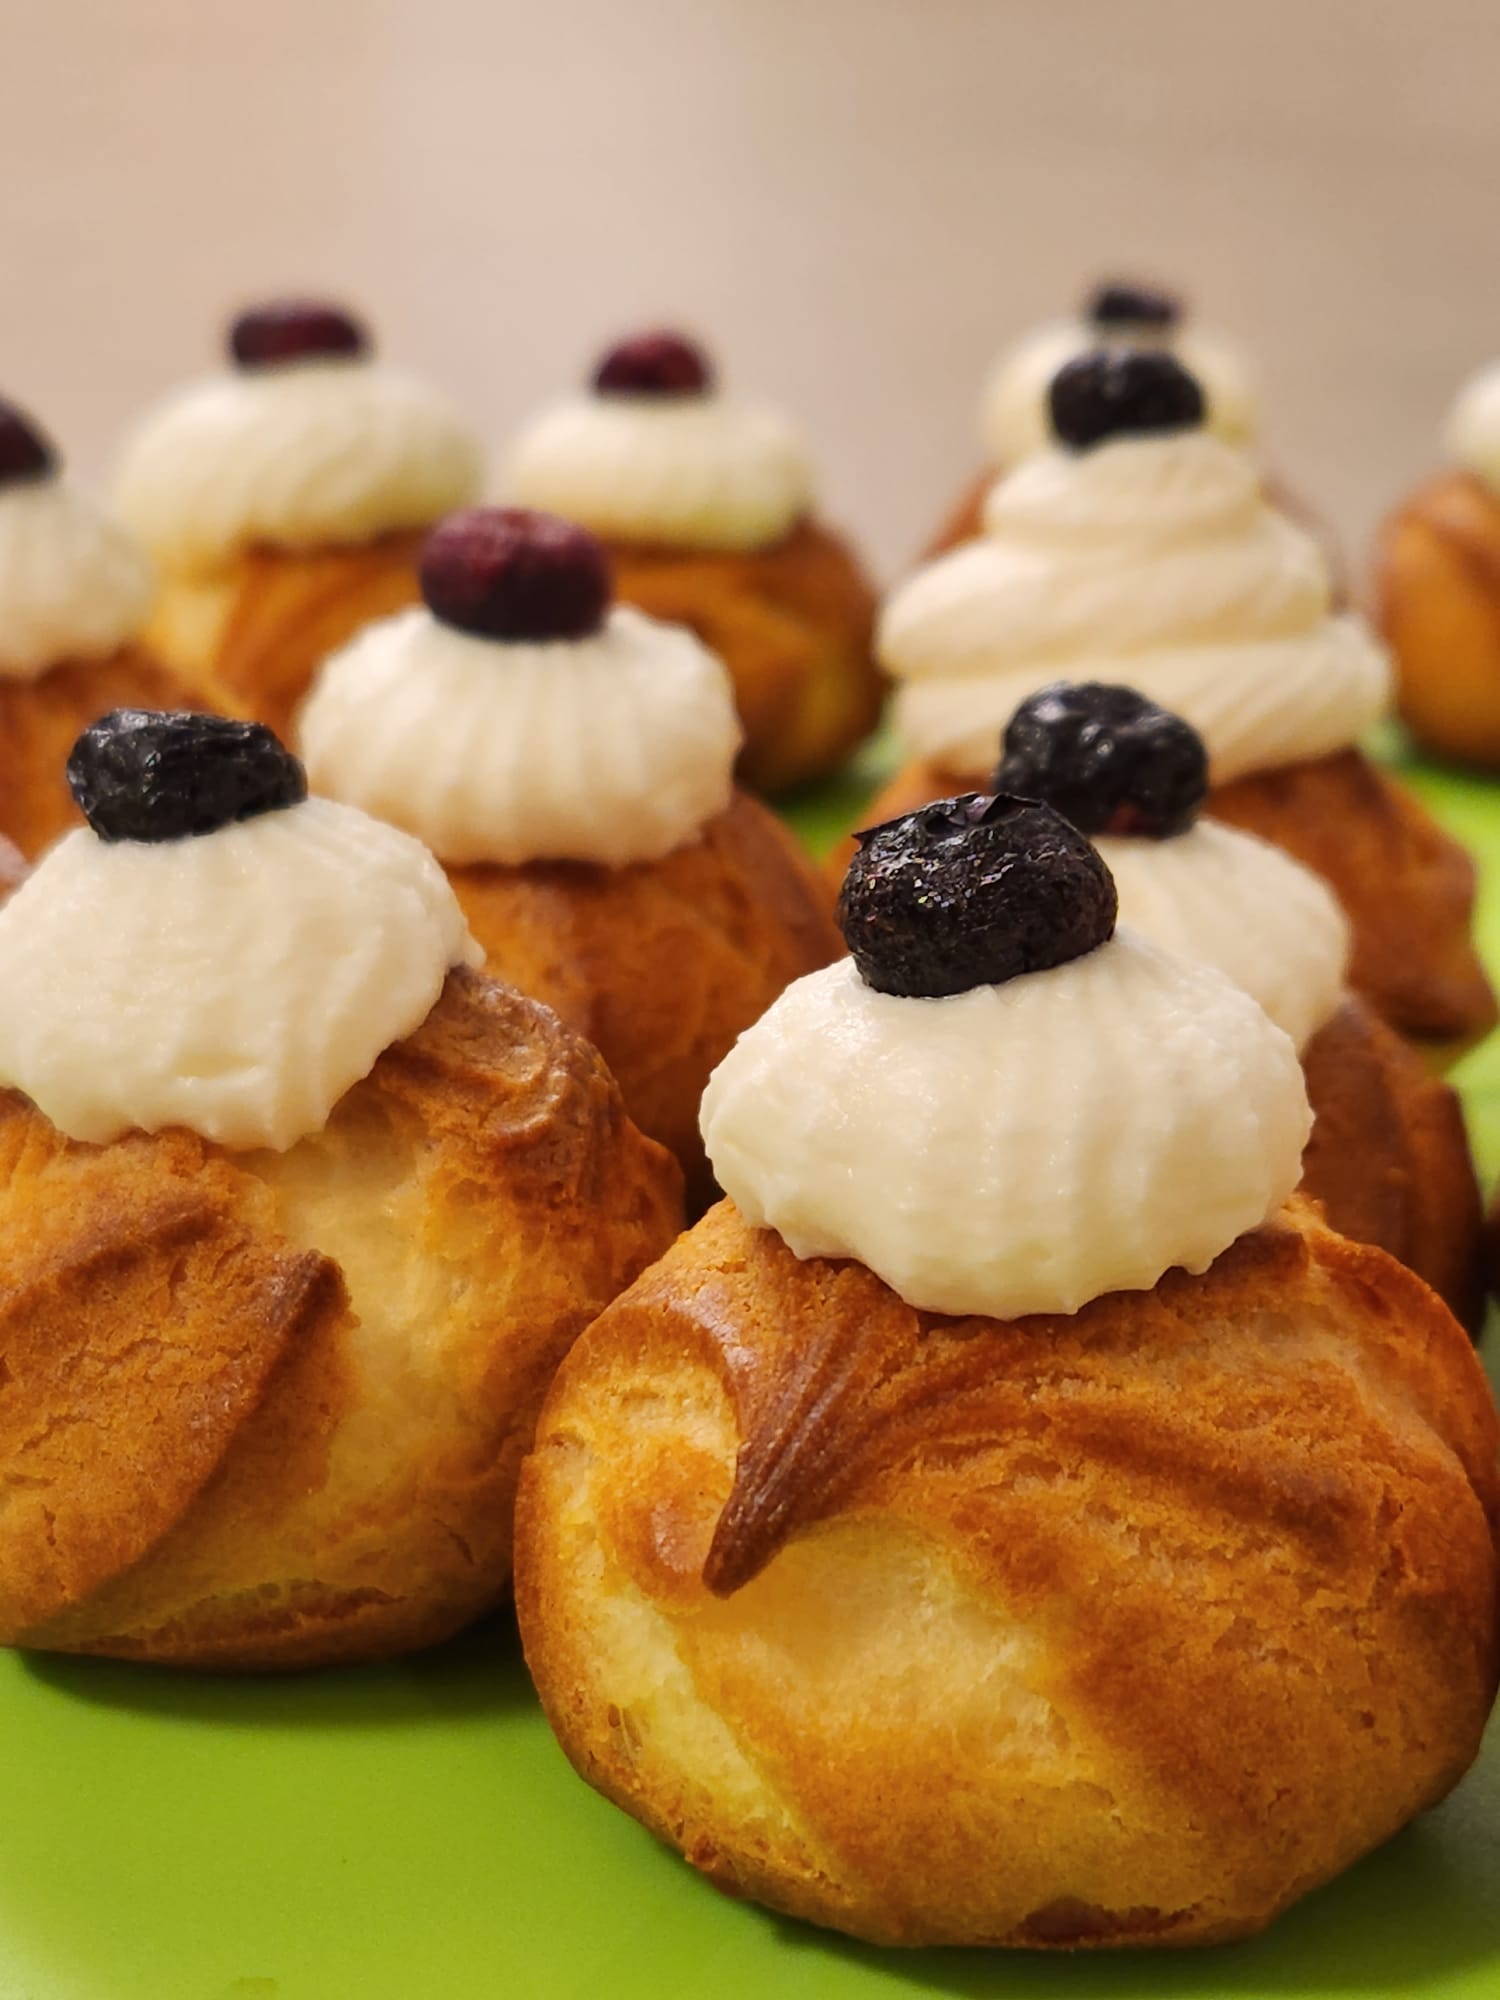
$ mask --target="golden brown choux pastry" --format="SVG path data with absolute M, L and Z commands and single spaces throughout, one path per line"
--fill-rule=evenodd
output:
M 62 771 L 69 750 L 82 728 L 112 708 L 129 706 L 160 708 L 187 705 L 187 690 L 137 642 L 151 603 L 152 577 L 144 552 L 90 500 L 64 479 L 56 447 L 35 422 L 14 404 L 0 400 L 0 836 L 32 858 L 79 819 Z
M 602 1059 L 544 1007 L 445 959 L 464 949 L 463 921 L 432 859 L 404 836 L 282 783 L 293 762 L 257 743 L 225 795 L 222 751 L 175 829 L 189 739 L 157 735 L 166 789 L 146 769 L 121 806 L 120 757 L 91 764 L 90 832 L 73 835 L 0 911 L 0 1073 L 31 1088 L 0 1090 L 0 1347 L 6 1366 L 0 1437 L 8 1504 L 0 1513 L 0 1643 L 222 1669 L 297 1668 L 380 1657 L 442 1639 L 493 1603 L 507 1584 L 516 1472 L 552 1369 L 584 1325 L 671 1241 L 682 1220 L 676 1163 L 630 1123 Z M 104 1064 L 66 1020 L 37 1036 L 38 993 L 67 987 L 80 926 L 99 940 L 100 990 L 82 998 L 111 1023 Z M 238 819 L 206 825 L 203 804 L 223 795 Z M 386 1045 L 356 1082 L 338 1085 L 372 1042 Z M 389 1042 L 386 1009 L 421 1018 Z M 440 997 L 422 1012 L 433 967 Z
M 1115 924 L 1118 892 L 1103 855 L 1049 804 L 1001 794 L 922 811 L 872 833 L 850 869 L 839 912 L 852 957 L 793 985 L 719 1067 L 703 1100 L 704 1141 L 727 1198 L 599 1318 L 558 1373 L 521 1478 L 515 1564 L 522 1639 L 549 1719 L 579 1772 L 729 1890 L 881 1943 L 1055 1946 L 1206 1943 L 1250 1933 L 1445 1794 L 1475 1758 L 1500 1672 L 1500 1424 L 1473 1349 L 1435 1293 L 1382 1252 L 1338 1237 L 1293 1190 L 1312 1117 L 1292 1038 L 1223 973 Z M 1174 752 L 1130 806 L 1169 811 L 1181 772 Z
M 620 599 L 669 622 L 687 625 L 725 660 L 746 734 L 738 770 L 746 785 L 776 792 L 836 770 L 878 721 L 885 688 L 870 655 L 876 596 L 852 549 L 812 513 L 812 474 L 801 441 L 780 419 L 721 397 L 703 351 L 677 334 L 652 333 L 621 342 L 598 363 L 589 395 L 544 414 L 520 437 L 510 467 L 509 487 L 519 502 L 578 521 L 598 535 L 609 551 Z
M 601 1049 L 634 1121 L 676 1156 L 684 1170 L 689 1208 L 696 1214 L 712 1197 L 713 1185 L 698 1129 L 698 1106 L 706 1079 L 737 1037 L 793 979 L 834 959 L 842 952 L 830 896 L 784 826 L 758 800 L 738 791 L 729 807 L 706 824 L 698 838 L 655 862 L 617 868 L 567 861 L 449 867 L 449 879 L 492 972 L 554 1008 L 563 1021 Z
M 1500 768 L 1500 495 L 1474 472 L 1456 470 L 1431 480 L 1412 494 L 1383 526 L 1376 561 L 1378 619 L 1397 665 L 1397 711 L 1416 742 L 1440 756 L 1493 769 Z
M 1315 1121 L 1303 1161 L 1302 1191 L 1318 1201 L 1330 1226 L 1347 1237 L 1385 1250 L 1428 1283 L 1466 1329 L 1477 1334 L 1486 1310 L 1482 1263 L 1482 1206 L 1460 1099 L 1452 1087 L 1430 1073 L 1419 1055 L 1360 1000 L 1352 996 L 1313 1037 L 1303 1052 L 1303 1066 Z
M 374 360 L 367 328 L 342 309 L 315 300 L 286 299 L 246 309 L 229 329 L 230 372 L 189 386 L 147 415 L 126 444 L 115 489 L 119 511 L 156 557 L 162 580 L 148 637 L 157 651 L 204 698 L 227 712 L 260 720 L 284 735 L 320 661 L 369 623 L 417 600 L 416 566 L 424 530 L 448 510 L 473 498 L 481 481 L 481 456 L 474 436 L 447 400 L 425 385 Z
M 701 1092 L 718 1060 L 791 980 L 841 955 L 830 890 L 780 821 L 731 780 L 739 732 L 725 668 L 687 631 L 610 602 L 610 570 L 602 546 L 582 528 L 521 509 L 467 509 L 433 530 L 421 568 L 427 608 L 375 626 L 326 665 L 300 719 L 300 741 L 314 787 L 402 825 L 436 852 L 494 973 L 548 1004 L 601 1049 L 636 1124 L 678 1156 L 694 1214 L 713 1196 L 697 1122 Z
M 517 1602 L 528 1660 L 553 1729 L 580 1774 L 728 1892 L 883 1943 L 1075 1947 L 1207 1943 L 1250 1934 L 1445 1795 L 1476 1756 L 1497 1675 L 1496 1416 L 1472 1349 L 1436 1297 L 1388 1257 L 1327 1230 L 1304 1203 L 1238 1241 L 1199 1279 L 1171 1271 L 1151 1292 L 1109 1294 L 1069 1318 L 951 1319 L 913 1310 L 859 1262 L 802 1261 L 726 1203 L 713 1211 L 589 1329 L 558 1373 L 522 1474 L 517 1520 Z

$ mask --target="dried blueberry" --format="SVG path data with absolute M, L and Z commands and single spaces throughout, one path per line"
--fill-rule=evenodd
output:
M 1084 833 L 1167 837 L 1187 830 L 1194 822 L 1208 786 L 1208 761 L 1203 741 L 1189 724 L 1129 687 L 1059 682 L 1040 690 L 1021 705 L 1005 730 L 1002 760 L 994 777 L 995 789 L 1045 801 Z
M 643 333 L 616 344 L 598 362 L 591 381 L 595 393 L 669 398 L 704 396 L 712 389 L 713 371 L 705 354 L 695 343 L 676 333 L 662 330 Z
M 612 583 L 608 560 L 599 542 L 583 528 L 550 515 L 523 509 L 474 507 L 451 513 L 427 536 L 420 563 L 420 582 L 427 606 L 440 621 L 478 636 L 515 641 L 581 638 L 599 630 L 611 600 Z
M 232 323 L 228 339 L 232 359 L 242 370 L 272 367 L 312 358 L 361 356 L 371 349 L 365 326 L 343 309 L 317 300 L 292 298 L 268 302 L 242 311 Z
M 1114 881 L 1100 855 L 1079 832 L 1048 805 L 1007 795 L 965 794 L 863 831 L 839 899 L 838 922 L 863 980 L 878 991 L 913 997 L 941 997 L 1055 966 L 1093 950 L 1113 935 L 1117 903 Z
M 65 770 L 73 795 L 91 828 L 103 840 L 157 843 L 208 834 L 230 824 L 300 803 L 308 794 L 303 766 L 265 725 L 204 714 L 121 709 L 96 720 L 75 742 Z
M 57 467 L 58 457 L 50 439 L 14 404 L 0 398 L 0 485 L 35 481 L 49 476 Z
M 1105 282 L 1096 287 L 1085 302 L 1084 317 L 1099 329 L 1145 328 L 1164 333 L 1176 326 L 1182 317 L 1182 303 L 1172 294 L 1159 289 L 1122 282 Z
M 1066 363 L 1054 377 L 1049 390 L 1049 407 L 1053 431 L 1063 444 L 1081 451 L 1117 435 L 1177 432 L 1194 428 L 1204 422 L 1204 398 L 1198 382 L 1174 356 L 1161 351 L 1118 347 L 1093 350 Z

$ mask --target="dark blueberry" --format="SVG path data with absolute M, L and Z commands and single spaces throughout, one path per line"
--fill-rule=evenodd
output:
M 1061 443 L 1081 451 L 1116 435 L 1176 432 L 1195 428 L 1204 421 L 1204 399 L 1197 381 L 1178 360 L 1166 352 L 1116 347 L 1093 350 L 1066 363 L 1054 377 L 1048 394 L 1052 427 Z
M 1191 828 L 1208 787 L 1208 760 L 1203 741 L 1188 723 L 1127 686 L 1058 682 L 1039 691 L 1020 706 L 1004 732 L 1002 760 L 994 777 L 995 789 L 1044 801 L 1086 834 L 1123 834 L 1165 838 Z
M 357 356 L 369 353 L 371 345 L 365 326 L 341 308 L 317 300 L 293 298 L 268 302 L 242 311 L 232 323 L 228 341 L 233 361 L 242 369 L 267 368 L 316 357 Z
M 643 333 L 618 343 L 603 356 L 592 375 L 592 387 L 596 393 L 660 397 L 694 397 L 706 395 L 713 386 L 713 370 L 704 352 L 693 342 L 674 332 L 662 330 Z
M 421 588 L 428 607 L 438 619 L 463 631 L 500 640 L 546 640 L 580 638 L 599 630 L 612 597 L 612 581 L 608 560 L 599 542 L 582 527 L 547 514 L 522 509 L 474 507 L 451 513 L 427 536 L 420 563 Z
M 94 832 L 105 841 L 156 843 L 208 834 L 230 824 L 298 804 L 308 796 L 304 768 L 265 725 L 204 714 L 121 709 L 108 714 L 87 728 L 74 744 L 65 770 L 73 796 Z
M 0 398 L 0 485 L 34 481 L 47 477 L 56 469 L 58 462 L 56 451 L 50 439 L 14 404 Z
M 863 980 L 878 991 L 912 997 L 941 997 L 1055 966 L 1093 950 L 1113 935 L 1117 904 L 1114 881 L 1101 857 L 1080 833 L 1048 805 L 1015 796 L 968 794 L 925 807 L 856 835 L 859 846 L 840 893 L 839 924 Z
M 1182 303 L 1172 294 L 1159 289 L 1120 282 L 1106 282 L 1097 286 L 1086 301 L 1084 317 L 1100 329 L 1141 327 L 1165 333 L 1175 327 L 1182 318 Z

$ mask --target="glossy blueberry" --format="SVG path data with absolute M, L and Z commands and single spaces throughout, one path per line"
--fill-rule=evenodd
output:
M 1160 289 L 1121 282 L 1105 282 L 1096 287 L 1085 302 L 1084 317 L 1102 330 L 1135 327 L 1148 328 L 1165 333 L 1177 325 L 1183 316 L 1181 302 L 1172 294 Z
M 298 804 L 308 796 L 304 767 L 264 725 L 204 714 L 123 709 L 111 712 L 85 729 L 74 744 L 65 769 L 73 796 L 94 832 L 104 841 L 156 843 L 209 834 L 230 824 Z
M 1159 351 L 1107 346 L 1074 358 L 1060 369 L 1049 388 L 1049 407 L 1053 431 L 1062 444 L 1082 451 L 1115 436 L 1167 433 L 1197 428 L 1204 419 L 1204 396 L 1196 380 L 1175 356 Z
M 1187 830 L 1194 822 L 1208 787 L 1208 759 L 1203 741 L 1188 723 L 1129 687 L 1102 684 L 1058 682 L 1039 691 L 1020 706 L 1004 732 L 1002 759 L 994 778 L 995 788 L 1046 802 L 1086 834 L 1130 834 L 1162 839 Z
M 1008 795 L 968 794 L 930 805 L 856 835 L 859 845 L 840 894 L 838 917 L 846 942 L 865 983 L 879 991 L 909 997 L 942 997 L 1057 965 L 1095 949 L 1113 934 L 1117 902 L 1114 881 L 1099 854 L 1077 830 L 1048 805 Z

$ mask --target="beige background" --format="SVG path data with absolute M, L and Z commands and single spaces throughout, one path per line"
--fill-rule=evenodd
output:
M 388 350 L 444 378 L 499 440 L 538 397 L 567 385 L 612 330 L 673 318 L 711 337 L 735 383 L 776 397 L 805 417 L 822 459 L 829 502 L 888 569 L 903 557 L 972 460 L 976 385 L 994 348 L 1106 268 L 1158 274 L 1194 292 L 1207 316 L 1244 333 L 1259 354 L 1277 460 L 1357 540 L 1429 460 L 1454 382 L 1500 347 L 1500 5 L 1491 0 L 565 0 L 5 0 L 7 89 L 0 127 L 0 266 L 5 272 L 0 384 L 51 424 L 86 473 L 102 471 L 120 425 L 145 398 L 211 358 L 226 307 L 262 290 L 322 288 L 366 305 Z

